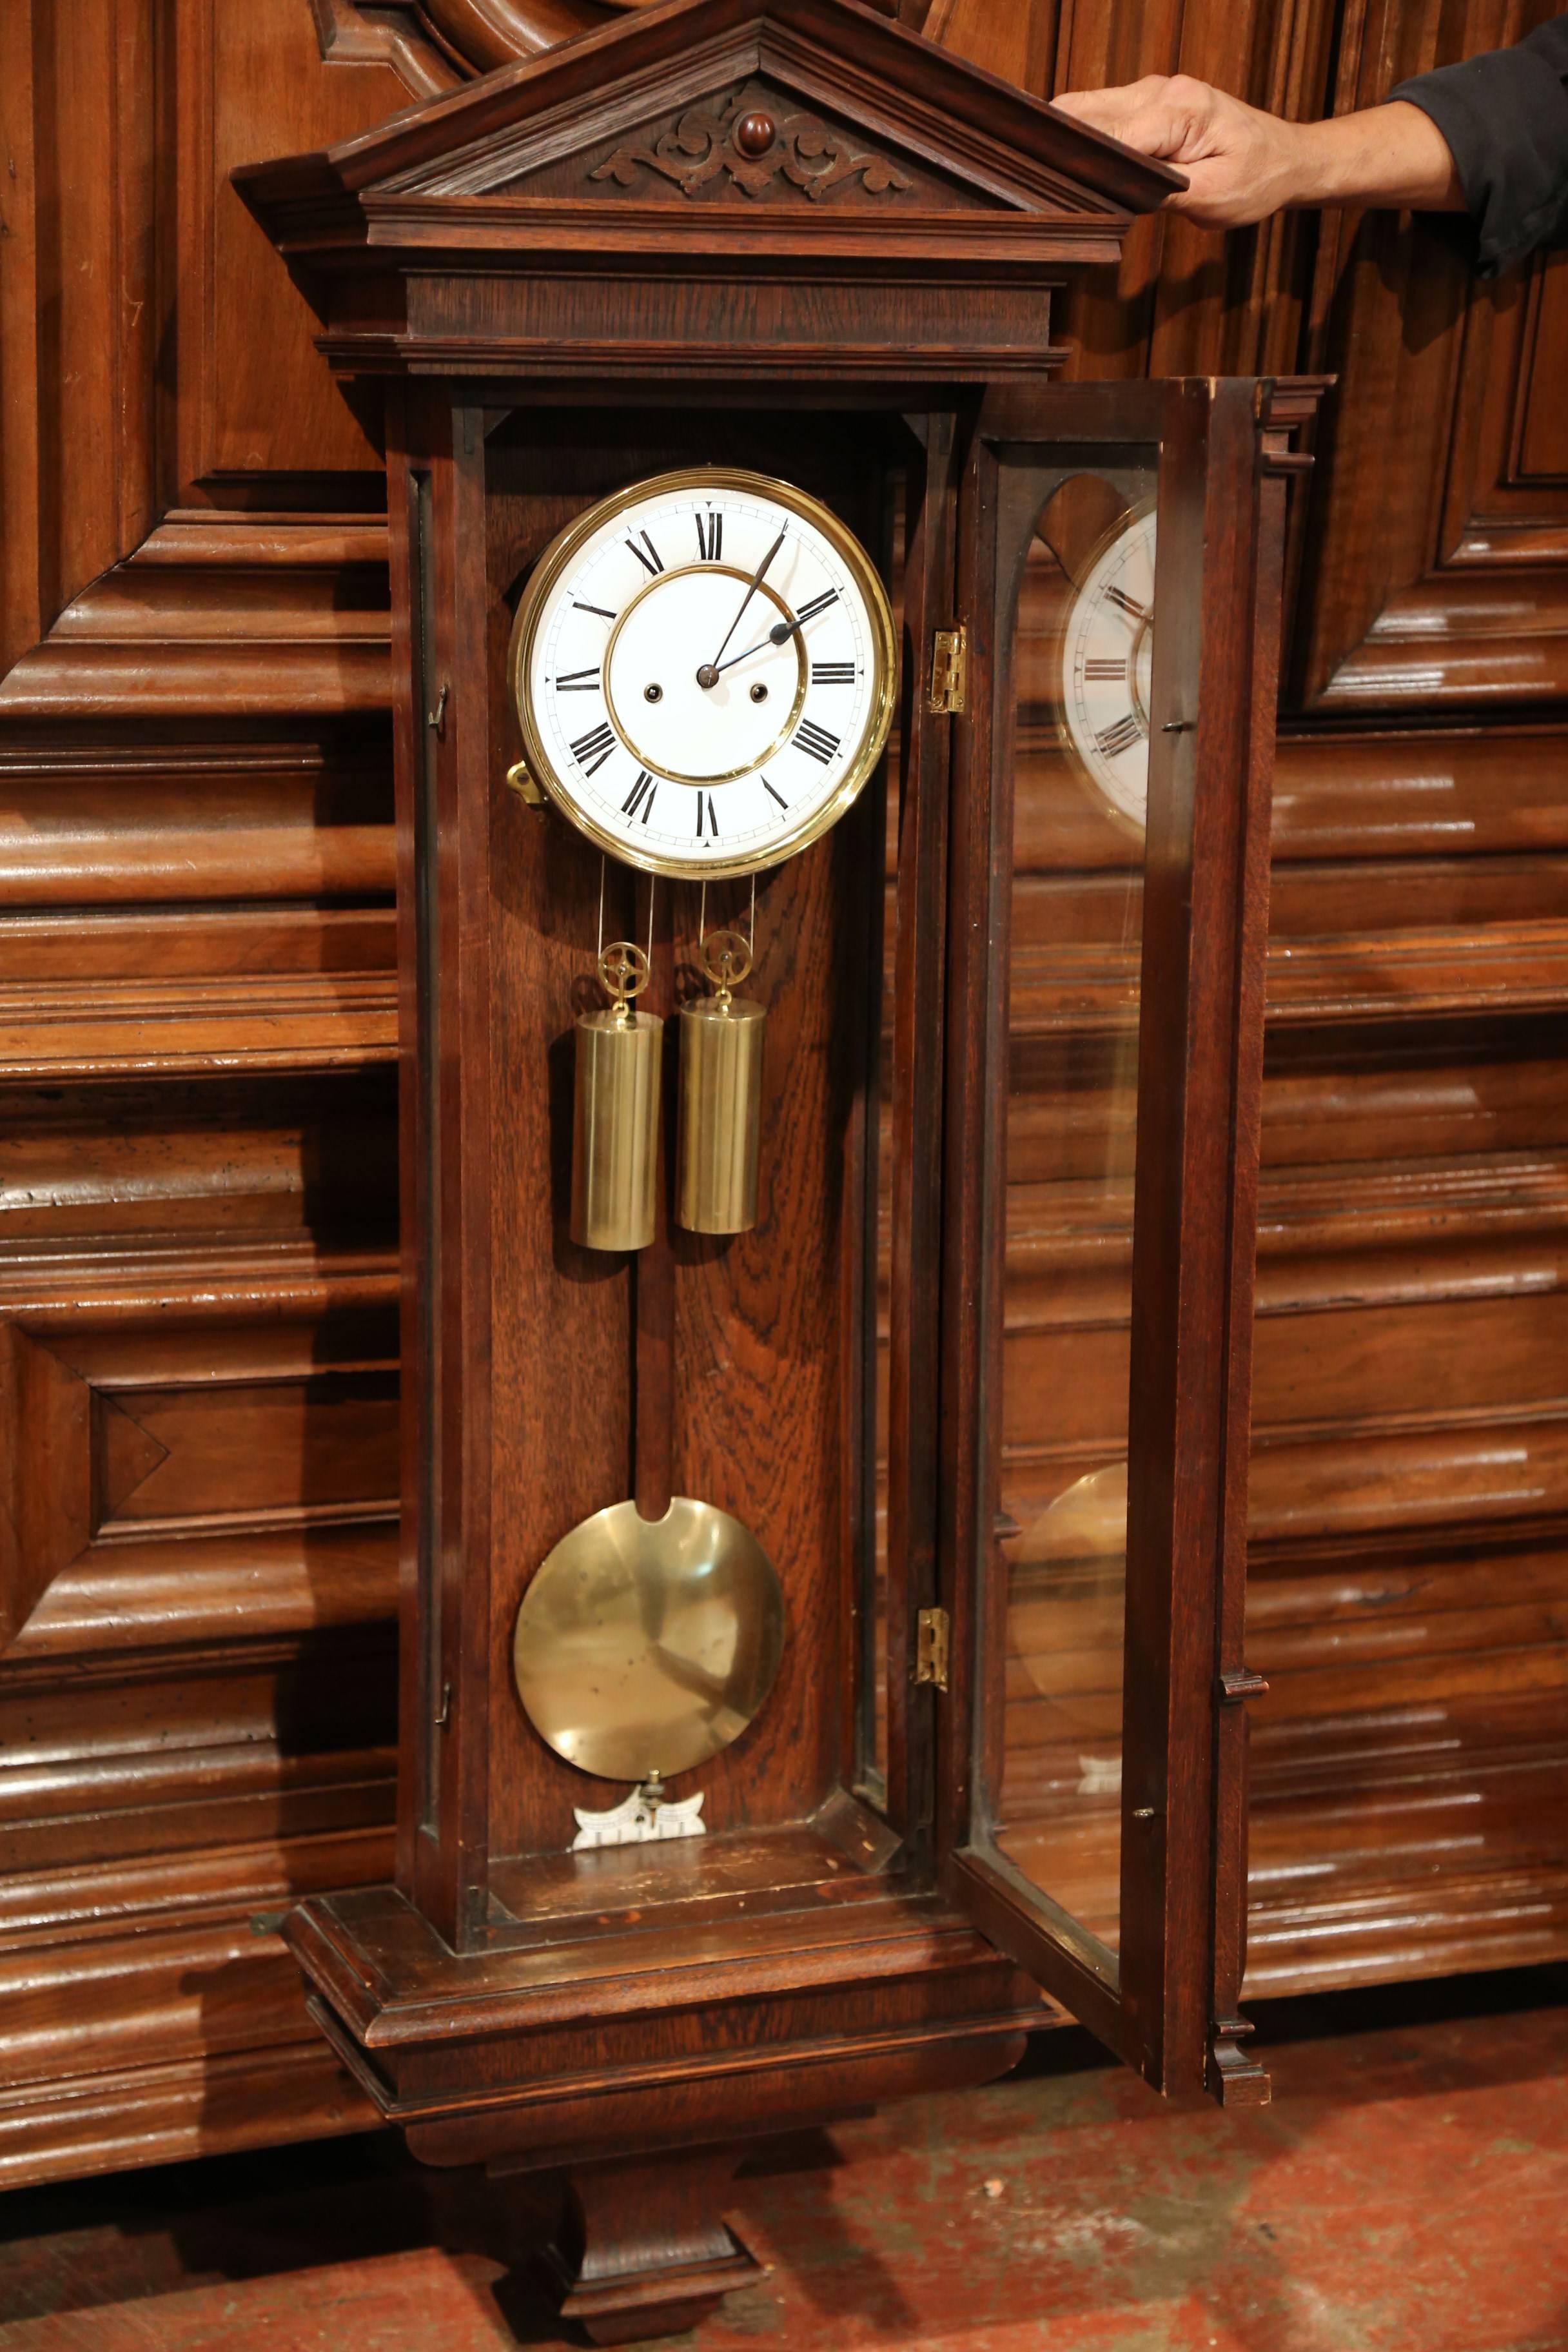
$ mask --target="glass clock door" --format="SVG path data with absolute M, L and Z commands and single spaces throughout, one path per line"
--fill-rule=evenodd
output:
M 944 1394 L 950 1402 L 944 1534 L 953 1647 L 943 1781 L 947 1885 L 990 1936 L 1161 2088 L 1212 2078 L 1227 2033 L 1245 1901 L 1244 1796 L 1229 1659 L 1239 1632 L 1272 674 L 1258 688 L 1259 387 L 1237 381 L 1011 389 L 986 405 L 961 505 L 961 608 L 973 614 L 968 710 L 955 730 L 955 914 L 950 992 Z

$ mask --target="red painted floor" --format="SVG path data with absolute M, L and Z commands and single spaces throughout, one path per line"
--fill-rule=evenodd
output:
M 1167 2109 L 1074 2034 L 1042 2038 L 1020 2074 L 981 2093 L 932 2098 L 808 2140 L 738 2182 L 731 2219 L 771 2273 L 680 2346 L 689 2352 L 845 2352 L 913 2346 L 922 2352 L 1568 2352 L 1568 1969 L 1280 2005 L 1259 2015 L 1277 2088 L 1273 2108 L 1239 2117 Z M 423 2173 L 390 2140 L 372 2137 L 0 2198 L 0 2352 L 469 2352 L 567 2341 L 506 2258 L 505 2223 L 482 2177 Z

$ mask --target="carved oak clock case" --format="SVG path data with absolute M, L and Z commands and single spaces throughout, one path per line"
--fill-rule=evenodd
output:
M 1005 2069 L 1030 2027 L 1076 2014 L 1156 2085 L 1265 2096 L 1237 2014 L 1245 1907 L 1245 1668 L 1239 1647 L 1269 761 L 1287 446 L 1308 396 L 1249 380 L 1057 385 L 1050 307 L 1172 178 L 849 0 L 658 0 L 620 25 L 418 108 L 343 146 L 237 175 L 322 321 L 322 349 L 385 412 L 400 866 L 405 1424 L 402 1771 L 397 1884 L 301 1906 L 289 1926 L 323 2031 L 421 2156 L 563 2181 L 553 2260 L 565 2310 L 605 2343 L 686 2324 L 754 2268 L 719 2215 L 724 2181 L 756 2137 Z M 1035 1279 L 1071 1291 L 1070 1349 L 1043 1349 L 1012 1305 Z

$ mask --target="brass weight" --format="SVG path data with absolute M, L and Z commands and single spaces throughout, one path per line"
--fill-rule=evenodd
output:
M 733 997 L 732 988 L 751 969 L 751 950 L 737 932 L 715 931 L 702 939 L 698 953 L 706 975 L 716 983 L 716 995 L 689 1003 L 681 1010 L 677 1216 L 681 1227 L 700 1233 L 725 1234 L 746 1231 L 756 1223 L 765 1009 L 753 1001 Z
M 599 960 L 600 977 L 614 1002 L 610 1009 L 579 1016 L 575 1034 L 575 1078 L 571 1236 L 581 1246 L 607 1251 L 638 1250 L 654 1240 L 663 1021 L 658 1015 L 637 1013 L 633 1000 L 648 982 L 649 962 L 641 948 L 619 940 L 604 949 Z

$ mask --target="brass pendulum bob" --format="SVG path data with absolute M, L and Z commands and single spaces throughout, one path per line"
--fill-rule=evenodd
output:
M 635 999 L 648 983 L 649 956 L 630 941 L 615 941 L 601 950 L 597 967 L 612 1006 L 578 1017 L 575 1034 L 575 1084 L 571 1236 L 579 1245 L 607 1251 L 642 1250 L 654 1240 L 663 1021 L 658 1015 L 637 1012 Z
M 726 1234 L 746 1231 L 756 1223 L 763 1037 L 766 1010 L 752 1000 L 734 997 L 732 989 L 752 969 L 752 947 L 735 931 L 719 930 L 700 936 L 698 961 L 717 992 L 683 1006 L 680 1020 L 677 1219 L 683 1228 L 705 1234 Z

